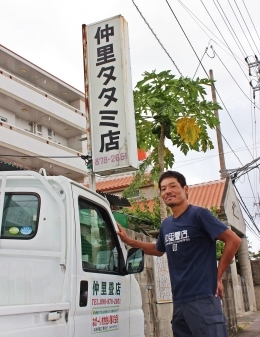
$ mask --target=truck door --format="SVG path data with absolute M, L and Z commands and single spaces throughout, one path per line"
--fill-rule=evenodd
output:
M 76 277 L 77 283 L 74 324 L 75 322 L 75 337 L 91 336 L 94 334 L 104 333 L 104 337 L 125 337 L 129 336 L 130 280 L 130 275 L 123 276 L 124 257 L 111 219 L 111 212 L 108 211 L 106 202 L 93 193 L 90 201 L 90 193 L 72 185 L 74 201 L 75 218 L 77 273 Z

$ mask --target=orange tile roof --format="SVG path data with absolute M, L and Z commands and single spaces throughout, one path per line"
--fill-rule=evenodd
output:
M 99 192 L 115 191 L 119 191 L 123 190 L 128 187 L 131 183 L 134 177 L 133 175 L 125 175 L 127 176 L 123 176 L 115 178 L 104 178 L 103 180 L 99 181 L 96 182 L 96 190 Z M 145 186 L 153 185 L 153 183 L 148 181 L 148 178 L 147 181 L 147 185 Z M 88 187 L 88 184 L 84 184 L 84 186 Z
M 144 211 L 145 207 L 144 208 L 145 204 L 148 208 L 150 212 L 152 212 L 154 207 L 154 200 L 148 200 L 146 201 L 137 201 L 136 204 L 137 208 L 139 206 L 142 211 L 143 209 Z M 133 204 L 130 209 L 135 209 L 135 207 Z
M 194 185 L 190 185 L 189 188 L 188 200 L 190 204 L 211 209 L 211 207 L 217 207 L 217 210 L 220 211 L 223 200 L 224 192 L 225 188 L 226 180 L 217 180 L 209 182 Z M 149 200 L 145 202 L 148 207 L 151 212 L 154 206 L 154 200 Z M 137 201 L 137 205 L 141 205 L 141 209 L 143 209 L 144 202 L 140 201 Z
M 128 175 L 128 176 L 118 178 L 110 179 L 105 179 L 102 181 L 100 181 L 96 182 L 96 190 L 104 192 L 109 191 L 122 190 L 128 187 L 132 181 L 133 180 L 133 176 L 132 175 Z
M 226 180 L 215 180 L 217 181 L 213 181 L 189 186 L 189 194 L 188 198 L 189 202 L 190 203 L 197 206 L 205 207 L 209 209 L 212 207 L 216 206 L 220 211 L 220 208 L 223 202 L 224 191 L 225 189 Z

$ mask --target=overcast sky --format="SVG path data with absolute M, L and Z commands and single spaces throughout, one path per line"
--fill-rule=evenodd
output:
M 256 93 L 256 109 L 252 103 L 252 94 L 249 84 L 248 67 L 244 60 L 245 56 L 256 55 L 260 58 L 260 24 L 259 20 L 260 0 L 212 0 L 167 0 L 200 59 L 204 56 L 202 62 L 206 71 L 213 69 L 219 95 L 218 100 L 223 109 L 220 113 L 221 131 L 227 142 L 223 140 L 226 164 L 228 169 L 241 167 L 259 156 L 260 134 L 259 130 L 260 114 L 260 91 Z M 120 14 L 124 16 L 129 26 L 130 49 L 133 87 L 145 71 L 155 70 L 160 71 L 168 69 L 177 76 L 181 76 L 173 63 L 152 34 L 131 0 L 53 0 L 1 0 L 0 43 L 4 46 L 83 92 L 84 88 L 82 49 L 82 24 L 88 24 Z M 174 61 L 183 76 L 192 77 L 200 63 L 165 0 L 136 0 L 135 3 Z M 177 148 L 172 148 L 176 159 L 173 169 L 178 170 L 185 174 L 189 185 L 220 178 L 218 155 L 215 132 L 210 133 L 216 149 L 204 153 L 191 152 L 186 156 L 182 155 Z M 258 226 L 260 226 L 259 210 L 253 203 L 259 200 L 259 168 L 250 171 L 249 176 L 245 175 L 235 184 Z M 260 249 L 260 240 L 248 230 L 247 234 L 254 250 Z M 219 13 L 218 8 L 224 18 L 230 22 L 232 36 Z M 207 77 L 201 66 L 195 76 Z M 203 55 L 208 46 L 208 55 Z M 216 53 L 215 58 L 211 46 L 212 45 Z M 208 99 L 212 99 L 209 91 Z M 219 98 L 224 102 L 225 109 Z

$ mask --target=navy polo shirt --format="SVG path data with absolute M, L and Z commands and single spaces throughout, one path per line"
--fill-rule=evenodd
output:
M 175 303 L 185 302 L 209 296 L 214 296 L 217 286 L 216 240 L 216 237 L 229 228 L 221 222 L 209 211 L 205 208 L 189 205 L 185 212 L 178 217 L 171 216 L 163 220 L 156 245 L 157 251 L 166 252 L 167 256 L 172 289 L 173 299 Z

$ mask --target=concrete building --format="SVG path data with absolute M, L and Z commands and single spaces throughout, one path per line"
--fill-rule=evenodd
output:
M 11 51 L 0 45 L 0 154 L 1 170 L 8 166 L 38 170 L 43 167 L 49 175 L 64 175 L 78 182 L 83 182 L 87 171 L 84 161 L 79 157 L 86 152 L 86 123 L 84 94 Z

